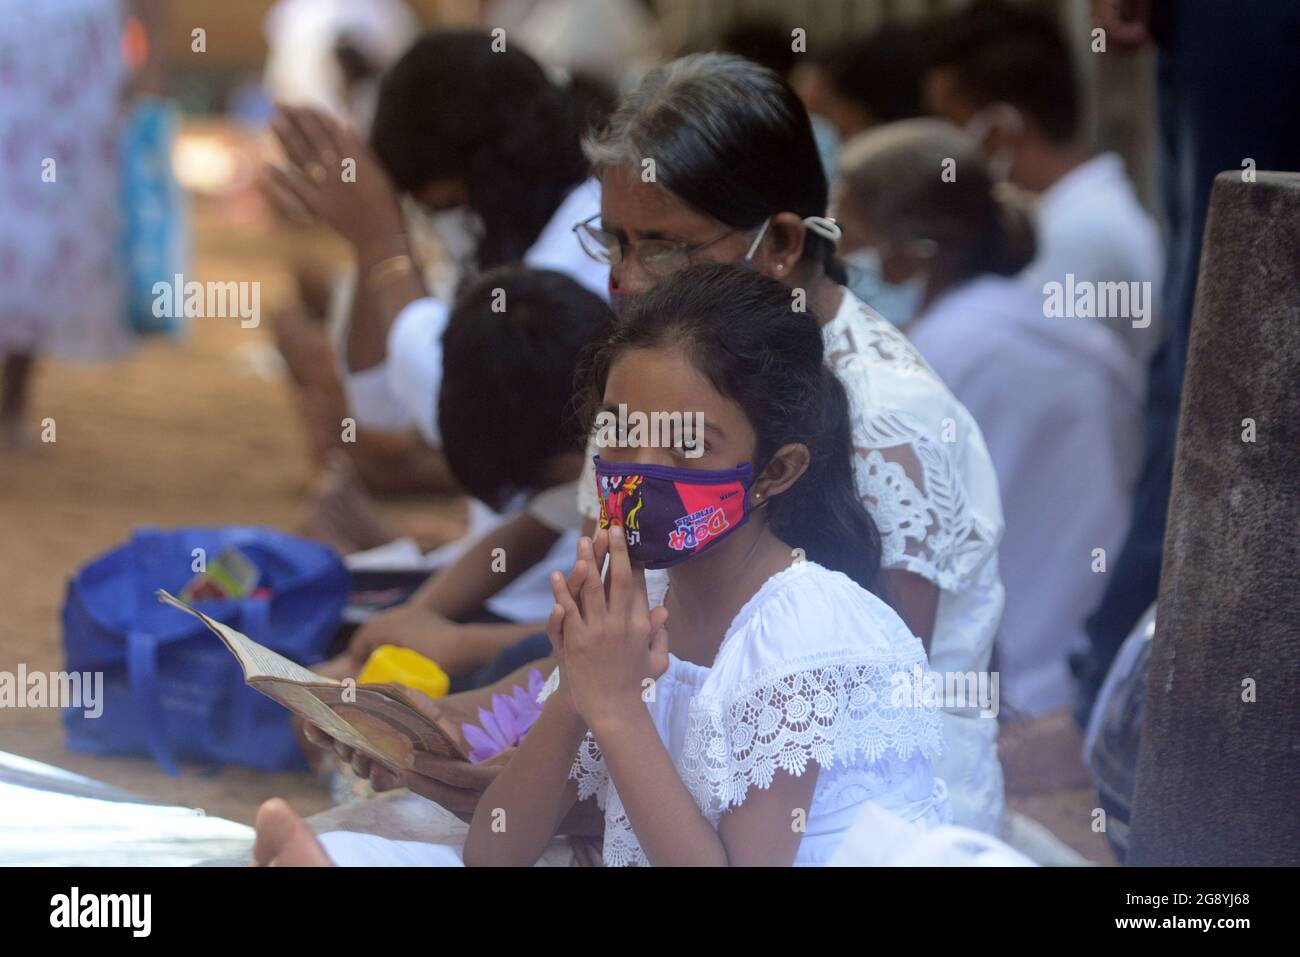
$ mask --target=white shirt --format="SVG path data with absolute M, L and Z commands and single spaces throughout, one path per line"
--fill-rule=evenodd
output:
M 263 82 L 272 101 L 320 107 L 341 118 L 359 120 L 358 128 L 368 128 L 372 107 L 362 117 L 346 102 L 344 77 L 335 51 L 337 42 L 346 38 L 383 70 L 392 65 L 420 32 L 420 22 L 402 0 L 370 0 L 362 4 L 352 0 L 278 0 L 266 14 L 264 30 L 268 48 Z
M 1149 282 L 1147 302 L 1152 303 L 1151 324 L 1143 329 L 1132 326 L 1136 316 L 1095 319 L 1115 332 L 1143 367 L 1160 342 L 1159 294 L 1164 270 L 1163 244 L 1157 226 L 1139 202 L 1118 154 L 1106 153 L 1094 157 L 1069 172 L 1041 194 L 1036 206 L 1037 256 L 1020 276 L 1041 295 L 1045 284 L 1053 282 L 1065 285 L 1072 274 L 1075 283 Z
M 671 656 L 668 671 L 655 682 L 653 699 L 647 705 L 656 729 L 697 806 L 716 829 L 722 814 L 743 804 L 752 788 L 767 789 L 778 769 L 799 777 L 815 762 L 819 772 L 795 865 L 826 865 L 860 809 L 870 800 L 907 820 L 933 827 L 949 820 L 944 786 L 933 774 L 931 759 L 942 745 L 938 713 L 894 692 L 898 678 L 926 665 L 921 643 L 886 604 L 838 572 L 804 560 L 772 576 L 744 606 L 729 627 L 710 668 Z M 571 771 L 582 800 L 594 796 L 605 813 L 604 863 L 609 866 L 648 864 L 593 735 L 587 734 Z M 563 677 L 557 669 L 538 700 L 555 691 Z M 661 604 L 663 592 L 651 595 L 651 606 Z
M 835 317 L 822 328 L 827 360 L 846 387 L 852 407 L 856 475 L 859 491 L 882 536 L 882 566 L 914 573 L 938 585 L 940 595 L 930 648 L 931 667 L 938 672 L 986 672 L 1004 602 L 996 550 L 1004 528 L 995 470 L 977 423 L 896 327 L 846 291 Z M 936 761 L 936 771 L 946 782 L 955 823 L 996 833 L 1004 804 L 1002 774 L 996 751 L 997 721 L 973 708 L 949 707 L 942 712 L 946 748 Z M 592 457 L 596 448 L 589 444 L 587 467 L 579 486 L 580 511 L 592 520 L 600 515 Z M 648 584 L 664 572 L 647 571 Z
M 350 410 L 360 426 L 394 432 L 414 426 L 432 447 L 441 446 L 437 404 L 442 375 L 442 338 L 451 312 L 448 302 L 431 296 L 412 301 L 397 315 L 388 332 L 386 362 L 359 372 L 344 371 L 343 382 Z M 594 261 L 585 253 L 571 227 L 600 212 L 600 190 L 598 180 L 588 180 L 569 193 L 523 258 L 523 264 L 529 268 L 554 270 L 565 274 L 607 300 L 609 266 Z
M 1089 320 L 1045 317 L 1042 295 L 1015 280 L 985 275 L 948 292 L 906 329 L 914 344 L 979 422 L 998 474 L 1007 524 L 999 559 L 1007 600 L 997 647 L 1004 702 L 1034 715 L 1067 706 L 1073 688 L 1065 657 L 1073 641 L 1083 637 L 1083 621 L 1101 595 L 1105 575 L 1093 572 L 1094 549 L 1102 548 L 1113 563 L 1127 529 L 1131 491 L 1139 461 L 1143 370 L 1115 336 Z
M 443 369 L 442 339 L 451 311 L 446 302 L 432 296 L 412 301 L 395 319 L 388 334 L 386 362 L 361 372 L 344 372 L 343 380 L 350 410 L 361 426 L 396 432 L 415 426 L 426 443 L 436 448 L 441 445 L 437 405 Z M 597 180 L 590 180 L 571 191 L 525 255 L 524 266 L 561 272 L 607 300 L 608 294 L 608 266 L 594 261 L 582 249 L 572 226 L 600 212 L 600 188 Z M 554 602 L 548 578 L 552 568 L 569 568 L 574 559 L 579 521 L 568 527 L 540 563 L 529 569 L 485 604 L 489 611 L 513 621 L 545 621 Z M 499 515 L 480 502 L 471 502 L 470 528 L 463 543 L 465 548 L 495 526 L 518 515 L 517 507 Z M 544 524 L 557 525 L 556 508 L 547 506 L 543 515 L 533 512 Z M 338 353 L 343 356 L 345 336 L 338 337 Z M 571 485 L 562 495 L 574 500 Z M 553 494 L 543 501 L 554 504 Z

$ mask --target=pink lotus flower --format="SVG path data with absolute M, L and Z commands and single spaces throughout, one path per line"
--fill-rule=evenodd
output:
M 482 708 L 478 709 L 479 725 L 462 723 L 462 733 L 472 749 L 469 755 L 470 763 L 480 763 L 520 744 L 541 713 L 543 707 L 536 701 L 544 684 L 541 673 L 535 669 L 528 672 L 527 687 L 514 686 L 510 695 L 492 694 L 492 711 Z

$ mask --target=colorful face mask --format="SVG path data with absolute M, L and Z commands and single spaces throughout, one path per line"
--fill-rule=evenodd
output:
M 607 529 L 613 524 L 624 528 L 631 560 L 653 569 L 667 568 L 693 557 L 745 523 L 748 517 L 748 489 L 752 481 L 752 467 L 748 462 L 728 470 L 704 470 L 636 464 L 614 464 L 595 457 L 597 491 L 601 504 L 598 528 Z

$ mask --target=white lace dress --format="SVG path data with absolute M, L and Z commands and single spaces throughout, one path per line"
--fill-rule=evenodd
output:
M 716 828 L 723 813 L 742 804 L 752 788 L 768 788 L 779 769 L 799 777 L 816 763 L 818 775 L 795 865 L 827 865 L 858 814 L 869 802 L 926 829 L 950 822 L 945 785 L 934 775 L 932 758 L 943 747 L 939 713 L 899 691 L 900 684 L 926 665 L 924 649 L 890 607 L 841 574 L 805 560 L 771 577 L 734 618 L 710 668 L 671 657 L 668 671 L 655 682 L 653 700 L 647 704 L 660 737 L 701 812 Z M 571 770 L 581 799 L 595 798 L 606 816 L 602 859 L 606 866 L 648 865 L 593 735 L 586 735 Z M 365 834 L 330 832 L 321 841 L 336 863 L 344 865 L 459 866 L 465 831 L 461 827 L 430 836 L 441 844 L 390 840 Z M 556 670 L 539 696 L 542 701 L 560 686 L 561 672 Z M 564 863 L 563 849 L 552 845 L 542 863 Z M 662 601 L 661 593 L 651 596 L 652 606 Z
M 859 491 L 880 532 L 884 568 L 912 572 L 937 585 L 940 595 L 929 655 L 931 668 L 945 678 L 987 672 L 1005 598 L 998 570 L 997 550 L 1004 526 L 995 468 L 977 424 L 901 332 L 846 290 L 837 314 L 822 329 L 827 359 L 845 385 L 853 406 L 855 469 Z M 950 706 L 943 709 L 945 748 L 935 767 L 947 786 L 955 824 L 997 834 L 1004 804 L 1002 773 L 996 750 L 997 721 L 977 708 Z M 588 448 L 587 471 L 579 483 L 579 511 L 592 520 L 600 514 L 591 457 L 595 446 Z M 647 572 L 649 584 L 664 572 Z
M 869 801 L 907 820 L 932 827 L 950 819 L 944 784 L 935 777 L 931 759 L 942 748 L 939 715 L 897 691 L 901 678 L 926 665 L 924 649 L 891 608 L 840 573 L 805 560 L 771 577 L 735 617 L 710 668 L 670 657 L 669 670 L 655 683 L 650 715 L 685 784 L 706 818 L 717 828 L 722 814 L 742 804 L 752 788 L 768 788 L 779 769 L 799 777 L 814 763 L 820 770 L 795 865 L 826 865 L 859 810 Z M 571 771 L 582 800 L 594 796 L 605 814 L 603 859 L 606 866 L 648 865 L 593 735 L 586 736 Z M 557 671 L 541 694 L 547 695 L 559 685 Z M 661 602 L 663 593 L 651 596 L 651 606 Z

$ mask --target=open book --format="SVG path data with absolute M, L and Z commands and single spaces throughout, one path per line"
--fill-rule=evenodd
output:
M 421 751 L 448 758 L 467 760 L 452 738 L 414 705 L 415 692 L 395 683 L 357 685 L 354 681 L 340 681 L 318 675 L 207 616 L 163 590 L 157 590 L 158 599 L 197 617 L 221 639 L 242 666 L 247 684 L 318 727 L 338 741 L 395 770 L 409 769 L 412 752 Z

